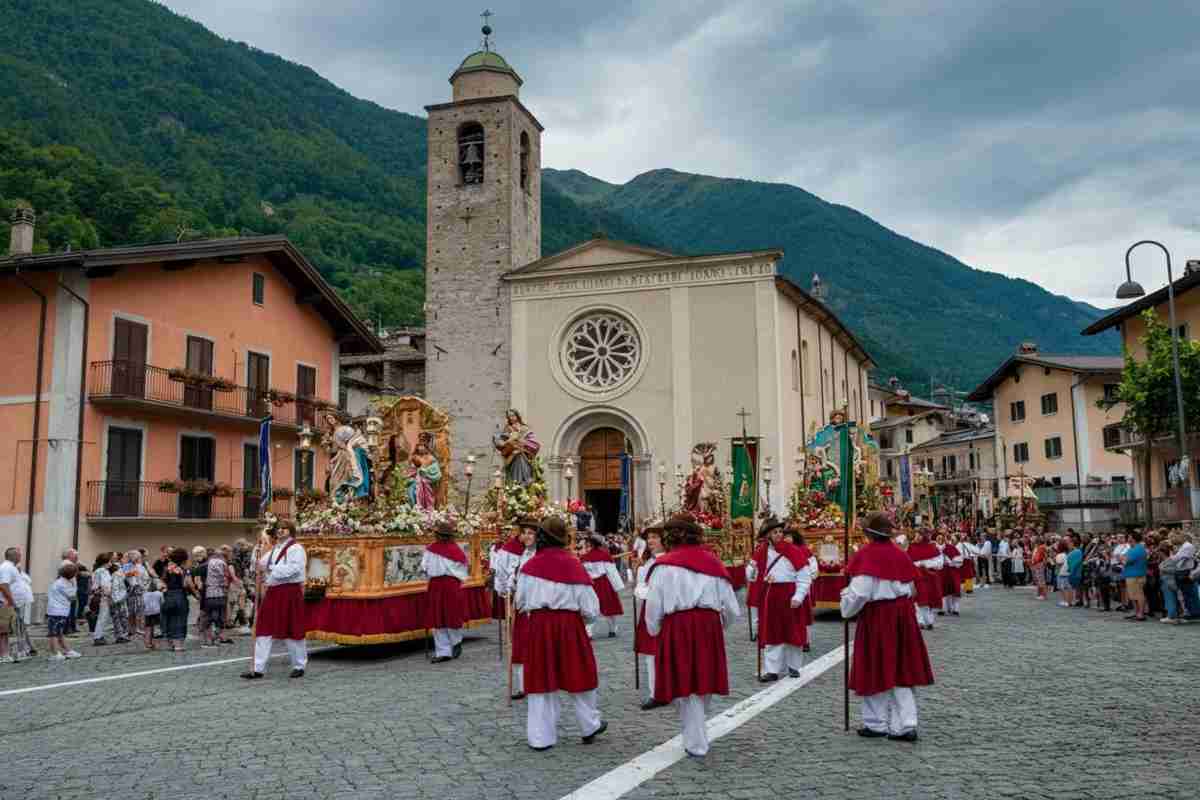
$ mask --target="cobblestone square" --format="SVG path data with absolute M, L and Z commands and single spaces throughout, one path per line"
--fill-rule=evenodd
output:
M 113 790 L 128 798 L 542 798 L 614 796 L 576 790 L 679 734 L 673 710 L 641 712 L 634 694 L 627 592 L 627 621 L 619 637 L 594 642 L 601 671 L 601 708 L 611 727 L 593 746 L 582 746 L 569 713 L 558 746 L 546 753 L 533 753 L 524 744 L 524 704 L 506 705 L 494 626 L 473 631 L 460 661 L 429 665 L 420 646 L 327 647 L 315 642 L 308 675 L 298 682 L 287 679 L 286 659 L 275 659 L 264 682 L 239 681 L 250 643 L 174 656 L 127 647 L 86 648 L 84 659 L 54 665 L 42 658 L 0 669 L 0 743 L 6 756 L 0 787 L 3 797 L 90 798 Z M 1180 798 L 1195 790 L 1193 747 L 1200 724 L 1178 701 L 1189 696 L 1200 650 L 1200 628 L 1127 623 L 1116 613 L 1061 609 L 1022 590 L 989 589 L 966 598 L 961 618 L 946 619 L 927 637 L 938 683 L 921 694 L 921 741 L 915 745 L 861 739 L 842 730 L 841 662 L 724 737 L 703 762 L 681 759 L 623 796 L 631 798 L 772 798 L 785 795 L 830 798 Z M 744 620 L 727 631 L 732 694 L 714 705 L 711 718 L 760 691 Z M 831 616 L 816 624 L 812 659 L 841 646 L 842 626 Z M 852 700 L 852 727 L 858 726 L 857 703 Z

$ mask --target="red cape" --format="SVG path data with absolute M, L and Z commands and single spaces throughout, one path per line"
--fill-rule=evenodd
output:
M 907 554 L 890 541 L 872 540 L 862 547 L 852 556 L 846 569 L 846 574 L 851 577 L 861 575 L 874 577 L 879 579 L 906 582 L 915 582 L 919 575 L 910 557 L 911 551 Z
M 947 557 L 952 559 L 960 556 L 959 550 L 952 544 L 948 544 L 943 549 L 943 554 Z
M 504 552 L 519 556 L 523 555 L 525 548 L 524 544 L 520 540 L 519 535 L 513 534 L 500 549 Z
M 436 541 L 427 546 L 426 550 L 444 558 L 464 564 L 468 563 L 467 556 L 459 545 L 452 541 Z
M 520 568 L 520 573 L 554 582 L 592 586 L 592 581 L 578 559 L 561 547 L 546 547 L 538 549 L 535 555 Z
M 907 553 L 908 556 L 913 563 L 936 558 L 941 554 L 934 543 L 930 541 L 923 541 L 910 544 Z
M 601 546 L 594 547 L 581 557 L 580 561 L 584 563 L 595 563 L 600 562 L 613 563 L 613 559 L 607 548 Z
M 679 567 L 702 574 L 726 580 L 732 584 L 731 576 L 725 566 L 715 554 L 708 548 L 702 545 L 685 545 L 674 548 L 669 552 L 657 558 L 648 575 L 652 575 L 654 569 L 662 565 Z
M 810 555 L 808 550 L 787 542 L 781 541 L 778 545 L 774 545 L 777 555 L 782 555 L 790 561 L 794 569 L 798 570 L 807 567 Z M 754 556 L 758 573 L 756 580 L 765 582 L 766 576 L 766 571 L 770 565 L 767 564 L 767 555 L 768 551 L 766 546 L 760 546 Z

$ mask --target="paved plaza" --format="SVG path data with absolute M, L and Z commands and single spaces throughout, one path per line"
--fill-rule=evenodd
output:
M 629 621 L 618 638 L 594 643 L 601 670 L 601 707 L 610 729 L 591 746 L 582 745 L 567 705 L 560 743 L 548 753 L 532 753 L 524 742 L 524 703 L 505 704 L 494 626 L 473 631 L 460 661 L 429 665 L 420 646 L 330 647 L 314 655 L 304 680 L 288 680 L 285 658 L 277 658 L 263 682 L 239 681 L 250 643 L 177 655 L 141 652 L 140 645 L 85 650 L 85 658 L 57 665 L 44 660 L 0 667 L 0 796 L 29 798 L 347 798 L 674 798 L 1044 798 L 1180 798 L 1196 791 L 1194 744 L 1200 736 L 1200 721 L 1187 704 L 1200 658 L 1200 627 L 1126 623 L 1120 616 L 1035 603 L 1029 590 L 989 589 L 964 599 L 963 614 L 926 635 L 938 683 L 921 693 L 921 741 L 914 745 L 862 739 L 842 731 L 841 625 L 833 618 L 817 621 L 812 657 L 833 666 L 793 691 L 779 684 L 760 696 L 778 701 L 766 709 L 744 702 L 764 689 L 754 681 L 755 660 L 743 620 L 727 632 L 732 694 L 715 705 L 710 720 L 735 707 L 744 711 L 703 761 L 682 758 L 675 747 L 648 754 L 679 733 L 673 709 L 641 712 L 634 693 Z M 852 703 L 852 727 L 858 727 L 857 703 Z

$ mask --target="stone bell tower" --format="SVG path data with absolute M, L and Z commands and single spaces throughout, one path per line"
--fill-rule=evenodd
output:
M 483 49 L 468 55 L 450 77 L 453 102 L 428 106 L 428 132 L 426 283 L 426 398 L 452 415 L 454 460 L 460 461 L 469 453 L 486 456 L 492 452 L 491 438 L 510 403 L 510 299 L 502 275 L 541 257 L 540 123 L 519 101 L 520 76 L 490 45 L 491 27 L 483 25 Z M 485 487 L 489 476 L 481 475 Z

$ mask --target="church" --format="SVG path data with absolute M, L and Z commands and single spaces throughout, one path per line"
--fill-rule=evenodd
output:
M 452 414 L 455 444 L 453 475 L 461 474 L 461 459 L 473 453 L 489 464 L 493 440 L 509 409 L 516 409 L 540 441 L 547 488 L 552 500 L 582 499 L 595 508 L 601 530 L 615 530 L 623 496 L 634 522 L 659 513 L 661 488 L 669 506 L 676 505 L 676 471 L 689 470 L 692 447 L 714 441 L 722 470 L 730 457 L 730 439 L 746 431 L 761 438 L 759 465 L 772 464 L 769 507 L 782 510 L 799 469 L 802 442 L 837 409 L 866 425 L 869 371 L 876 366 L 862 344 L 814 292 L 805 291 L 781 273 L 782 252 L 764 241 L 762 250 L 685 256 L 598 237 L 548 257 L 541 251 L 541 123 L 520 99 L 521 77 L 485 40 L 484 49 L 467 56 L 450 77 L 451 102 L 427 106 L 428 125 L 425 397 Z

